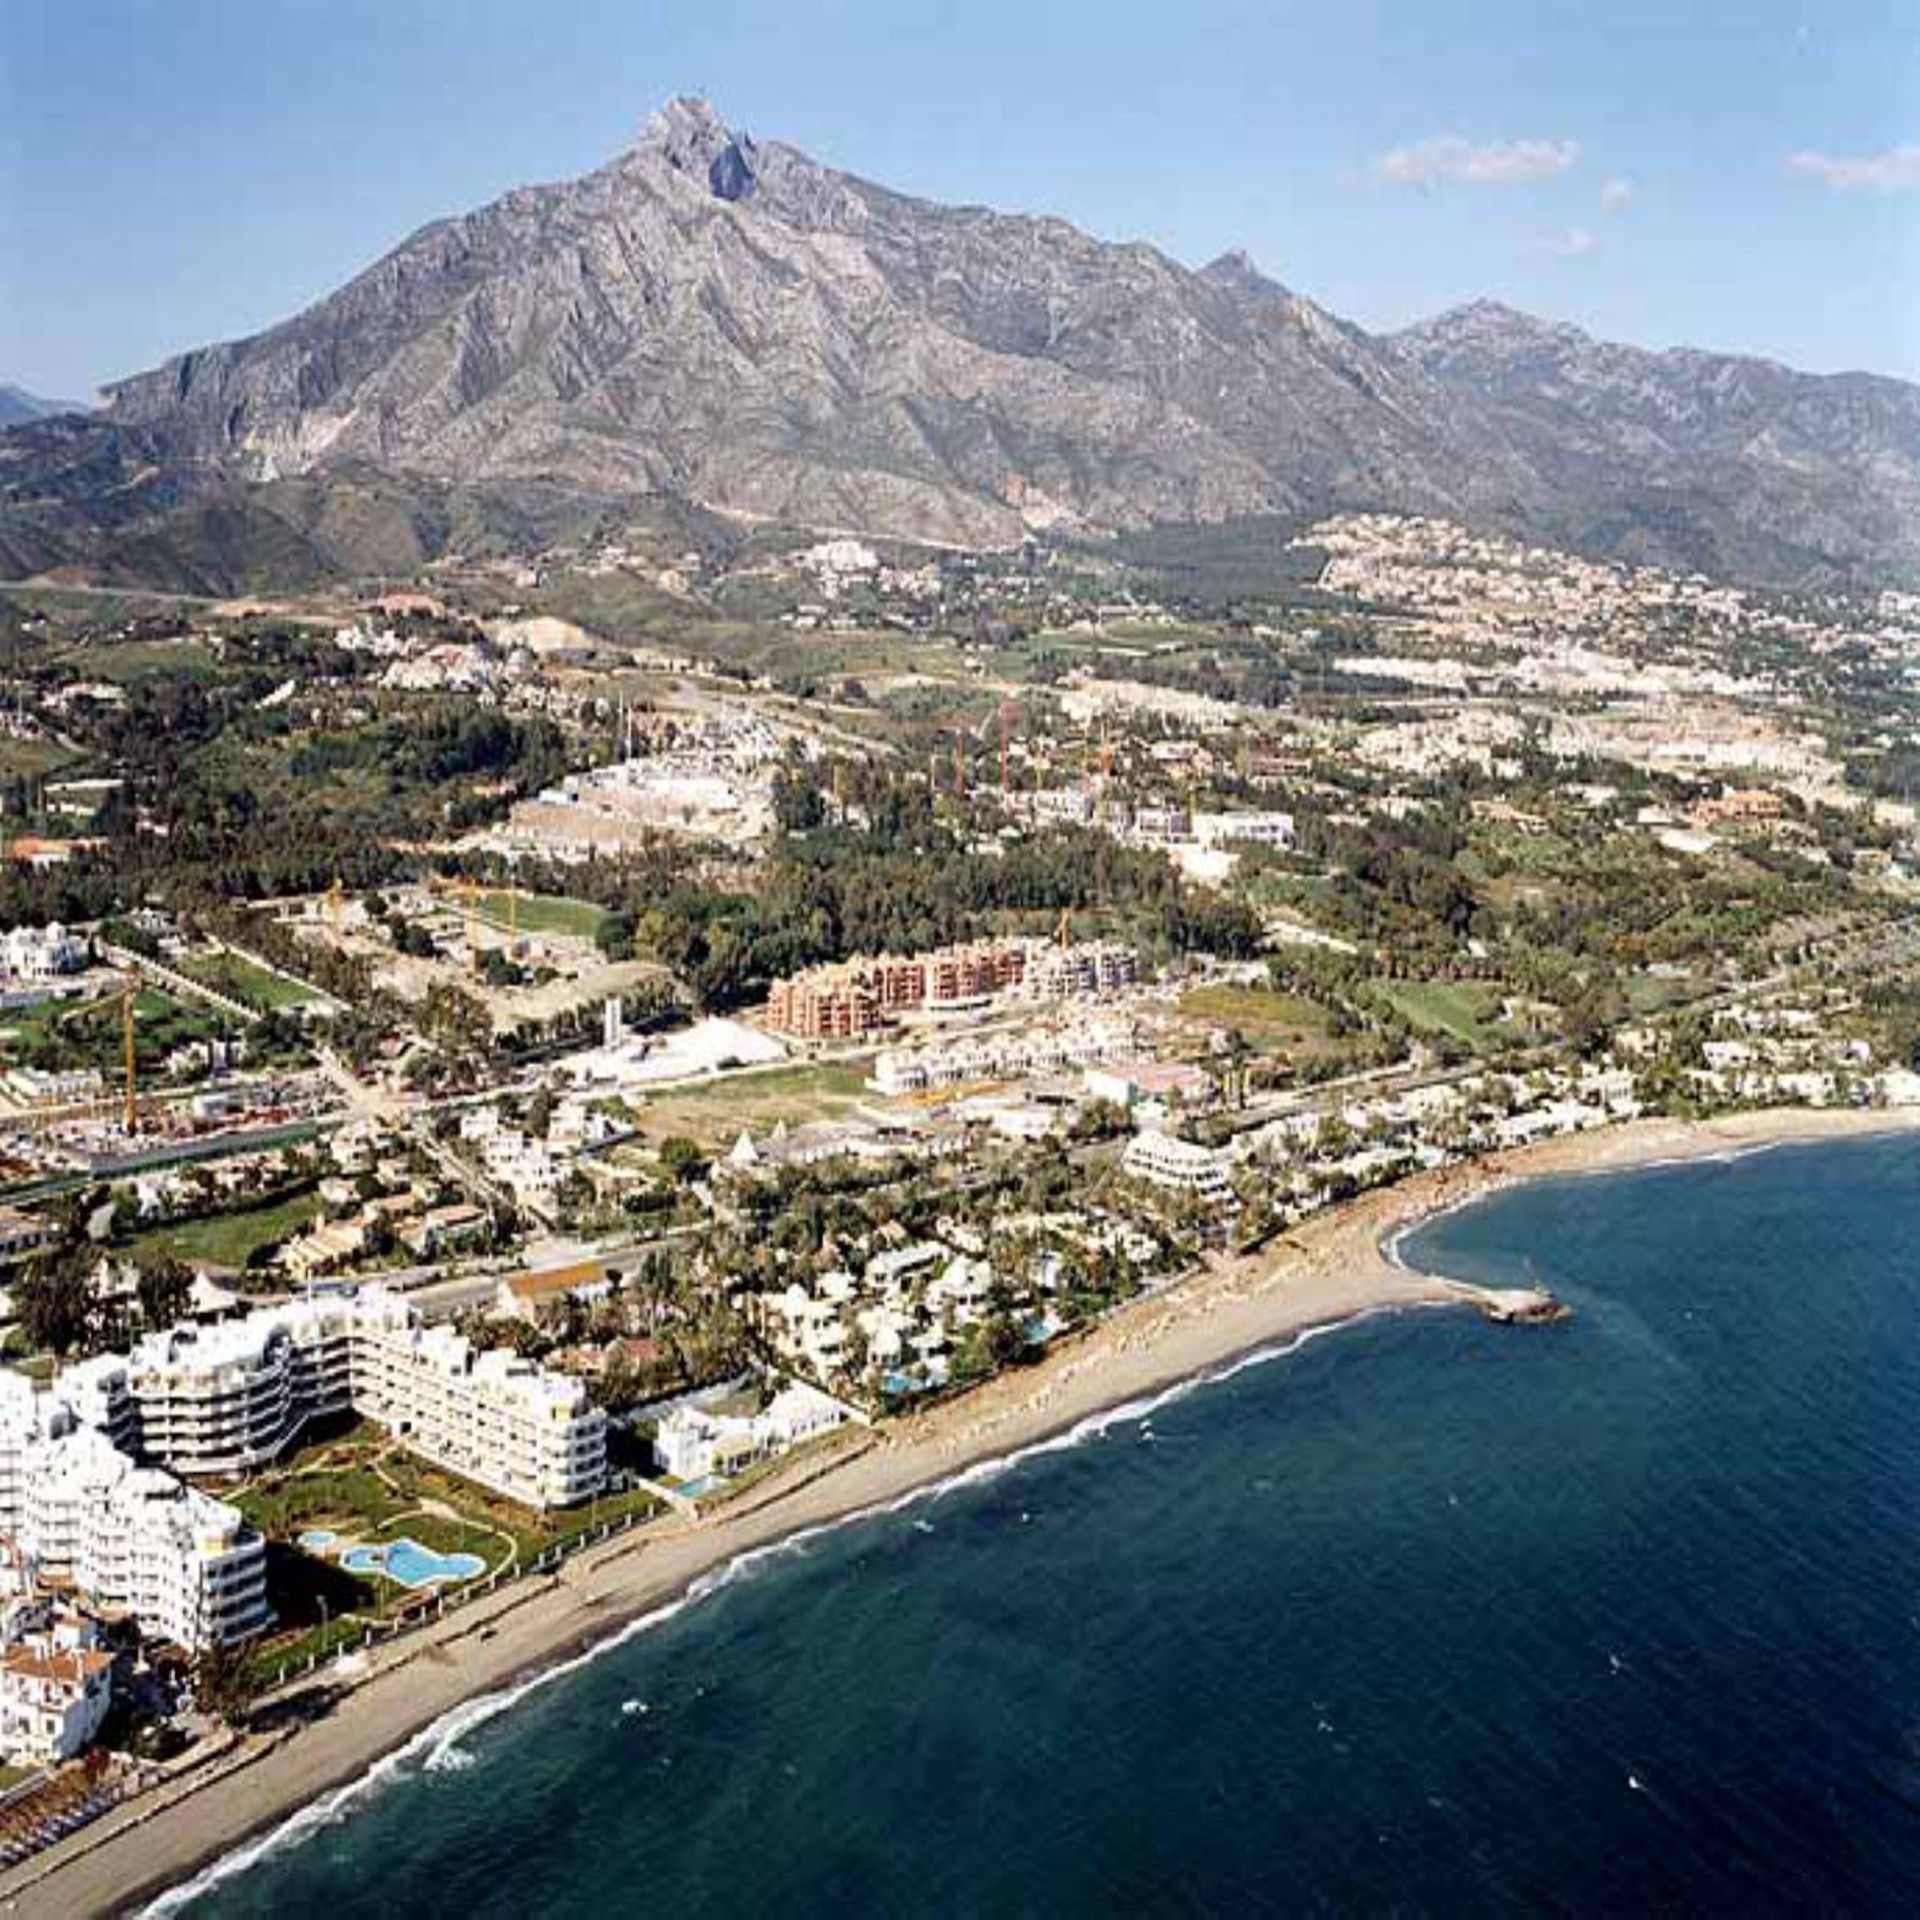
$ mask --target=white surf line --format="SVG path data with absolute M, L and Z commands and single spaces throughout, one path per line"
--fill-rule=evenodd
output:
M 636 1617 L 602 1640 L 513 1684 L 459 1704 L 373 1763 L 363 1774 L 305 1804 L 265 1832 L 220 1856 L 187 1880 L 165 1891 L 141 1910 L 145 1920 L 166 1920 L 217 1888 L 350 1815 L 356 1806 L 410 1771 L 453 1772 L 463 1769 L 459 1740 L 539 1690 L 585 1668 L 743 1578 L 768 1561 L 799 1552 L 818 1539 L 991 1480 L 1032 1459 L 1061 1452 L 1103 1435 L 1112 1426 L 1141 1419 L 1201 1388 L 1227 1381 L 1250 1369 L 1296 1354 L 1312 1341 L 1370 1320 L 1425 1308 L 1446 1309 L 1452 1302 L 1385 1303 L 1306 1328 L 1180 1379 L 1155 1392 L 1091 1413 L 1060 1433 L 973 1463 L 954 1473 L 744 1551 L 694 1579 L 681 1594 Z

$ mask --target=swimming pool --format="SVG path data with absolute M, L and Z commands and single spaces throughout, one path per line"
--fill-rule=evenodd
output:
M 297 1545 L 304 1550 L 316 1553 L 323 1553 L 337 1546 L 341 1540 L 337 1532 L 324 1529 L 314 1529 L 300 1533 L 297 1537 Z
M 340 1563 L 349 1573 L 381 1575 L 411 1589 L 471 1579 L 486 1571 L 486 1563 L 480 1556 L 469 1553 L 440 1554 L 407 1537 L 375 1545 L 355 1545 L 341 1556 Z

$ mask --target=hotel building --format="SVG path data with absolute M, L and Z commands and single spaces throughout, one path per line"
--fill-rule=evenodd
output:
M 59 1394 L 39 1394 L 24 1376 L 0 1372 L 0 1531 L 41 1581 L 73 1591 L 95 1609 L 136 1617 L 145 1633 L 195 1651 L 244 1639 L 268 1624 L 264 1539 L 237 1510 L 191 1488 L 164 1471 L 138 1465 L 105 1433 L 82 1423 Z
M 423 1327 L 407 1303 L 383 1288 L 371 1287 L 254 1312 L 242 1320 L 208 1328 L 183 1327 L 145 1337 L 126 1357 L 103 1357 L 61 1374 L 80 1416 L 138 1456 L 190 1477 L 244 1476 L 278 1458 L 308 1422 L 352 1412 L 377 1421 L 412 1452 L 518 1502 L 539 1509 L 571 1505 L 596 1493 L 605 1481 L 605 1419 L 581 1384 L 503 1350 L 479 1350 L 452 1329 Z
M 400 1443 L 442 1467 L 534 1508 L 568 1505 L 596 1493 L 605 1479 L 605 1421 L 580 1384 L 504 1351 L 479 1351 L 450 1329 L 424 1327 L 399 1297 L 375 1288 L 264 1310 L 227 1325 L 150 1334 L 126 1356 L 103 1355 L 64 1370 L 46 1394 L 17 1372 L 0 1371 L 0 1531 L 44 1581 L 73 1590 L 92 1607 L 135 1617 L 148 1635 L 194 1650 L 244 1639 L 268 1625 L 264 1540 L 235 1509 L 175 1477 L 226 1478 L 245 1475 L 275 1460 L 311 1421 L 354 1412 L 383 1424 Z
M 1121 1159 L 1121 1170 L 1125 1176 L 1171 1192 L 1189 1196 L 1210 1210 L 1228 1210 L 1236 1205 L 1226 1155 L 1161 1132 L 1149 1130 L 1136 1133 L 1128 1142 Z

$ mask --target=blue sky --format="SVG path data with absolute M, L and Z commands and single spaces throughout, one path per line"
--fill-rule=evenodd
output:
M 0 0 L 0 379 L 68 398 L 189 346 L 258 329 L 325 292 L 420 224 L 520 184 L 585 172 L 628 142 L 648 109 L 675 92 L 705 92 L 732 122 L 911 192 L 1063 214 L 1105 238 L 1146 238 L 1191 264 L 1244 245 L 1267 272 L 1367 326 L 1391 327 L 1482 294 L 1632 342 L 1759 351 L 1816 370 L 1860 368 L 1920 378 L 1920 6 L 1889 3 L 1618 4 L 1145 1 L 625 0 Z

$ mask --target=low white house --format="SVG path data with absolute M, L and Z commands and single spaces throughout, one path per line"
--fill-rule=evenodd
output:
M 0 1747 L 15 1764 L 52 1765 L 74 1758 L 94 1742 L 110 1708 L 112 1656 L 100 1647 L 96 1623 L 73 1610 L 47 1604 L 29 1622 L 23 1620 L 0 1650 Z
M 85 942 L 56 921 L 43 927 L 16 926 L 0 938 L 0 967 L 17 979 L 42 981 L 79 971 L 86 964 L 87 950 Z
M 675 1407 L 660 1420 L 654 1439 L 654 1456 L 663 1473 L 684 1482 L 731 1476 L 834 1428 L 848 1419 L 846 1409 L 830 1396 L 805 1384 L 794 1384 L 780 1392 L 762 1413 L 749 1416 L 719 1414 L 688 1406 Z

